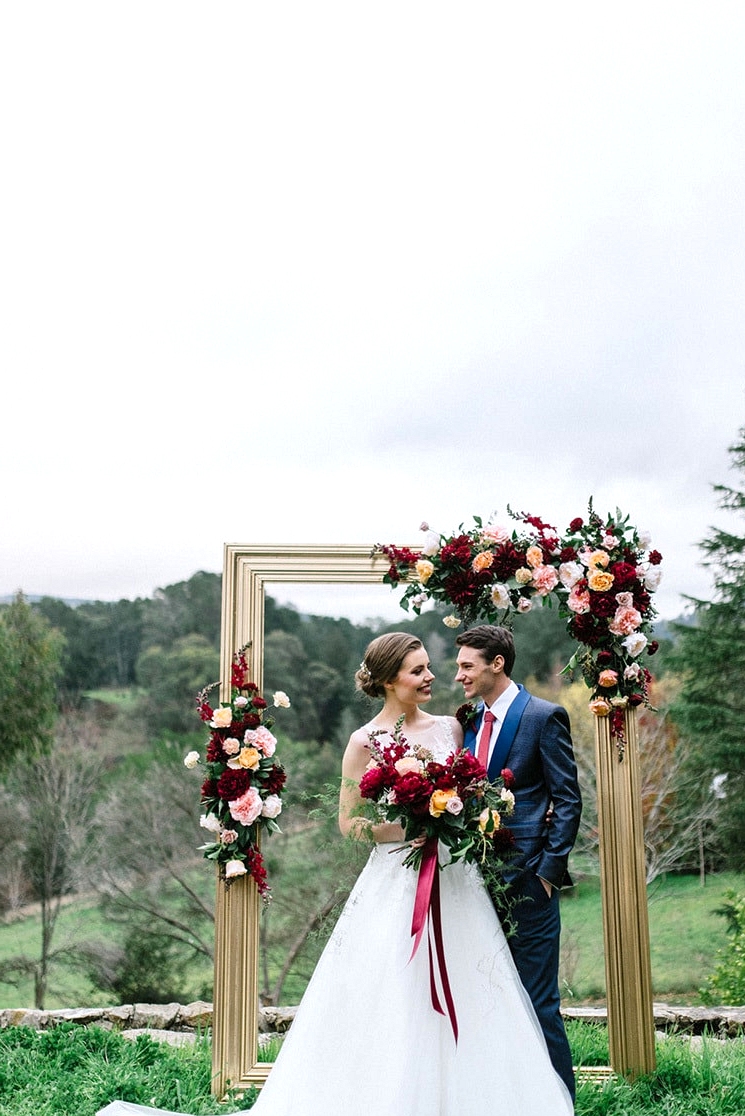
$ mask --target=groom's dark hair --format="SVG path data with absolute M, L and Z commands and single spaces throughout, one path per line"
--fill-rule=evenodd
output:
M 502 656 L 504 660 L 504 671 L 506 676 L 510 677 L 514 666 L 515 658 L 514 640 L 510 630 L 502 626 L 482 624 L 466 630 L 456 637 L 456 646 L 460 647 L 465 646 L 470 647 L 481 652 L 488 663 L 493 661 L 496 656 Z

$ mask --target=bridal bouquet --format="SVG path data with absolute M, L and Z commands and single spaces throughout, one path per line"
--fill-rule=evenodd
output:
M 514 810 L 513 779 L 512 772 L 505 768 L 496 782 L 490 782 L 483 764 L 467 750 L 456 750 L 444 763 L 436 762 L 430 752 L 422 747 L 410 745 L 402 734 L 399 720 L 388 743 L 381 742 L 381 732 L 370 733 L 371 760 L 360 782 L 360 796 L 374 803 L 379 820 L 400 821 L 404 828 L 406 842 L 422 836 L 429 840 L 435 838 L 447 846 L 452 861 L 465 860 L 485 865 L 490 854 L 503 855 L 513 846 L 513 835 L 501 821 Z M 421 868 L 424 848 L 412 848 L 402 863 L 407 866 Z
M 197 709 L 200 717 L 211 729 L 204 762 L 197 751 L 190 752 L 183 761 L 188 768 L 205 767 L 208 775 L 201 787 L 201 803 L 205 810 L 200 819 L 201 826 L 213 834 L 213 840 L 202 847 L 205 858 L 216 861 L 226 882 L 246 874 L 254 880 L 263 899 L 269 899 L 267 873 L 259 847 L 261 832 L 279 832 L 276 819 L 282 810 L 281 794 L 286 780 L 285 768 L 275 759 L 276 739 L 270 730 L 274 721 L 267 713 L 267 703 L 250 677 L 244 648 L 235 654 L 231 676 L 231 700 L 213 708 L 208 701 L 208 694 L 218 683 L 207 686 L 197 697 Z M 274 707 L 290 707 L 289 698 L 281 690 L 273 695 Z

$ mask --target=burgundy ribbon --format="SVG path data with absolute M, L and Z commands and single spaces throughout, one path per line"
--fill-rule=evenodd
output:
M 414 941 L 410 961 L 415 956 L 428 923 L 432 925 L 432 936 L 428 934 L 430 989 L 432 1006 L 439 1014 L 445 1014 L 438 995 L 432 944 L 433 936 L 437 967 L 451 1025 L 456 1043 L 458 1039 L 458 1024 L 448 976 L 443 943 L 440 898 L 438 852 L 438 838 L 430 837 L 424 845 L 422 862 L 420 866 L 414 904 L 411 931 Z

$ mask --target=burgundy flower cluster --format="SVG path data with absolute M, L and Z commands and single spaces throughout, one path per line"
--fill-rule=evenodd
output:
M 452 627 L 483 622 L 511 625 L 514 614 L 528 612 L 538 604 L 556 602 L 570 634 L 580 646 L 565 670 L 580 669 L 592 692 L 591 708 L 599 716 L 609 716 L 614 734 L 621 743 L 625 708 L 648 701 L 650 674 L 639 658 L 654 654 L 659 644 L 650 637 L 656 613 L 652 597 L 660 581 L 662 556 L 620 511 L 601 518 L 589 503 L 587 518 L 574 517 L 564 535 L 537 516 L 507 511 L 521 526 L 512 530 L 474 518 L 474 526 L 467 531 L 462 524 L 452 536 L 439 535 L 423 524 L 426 540 L 421 552 L 390 546 L 375 547 L 387 555 L 392 565 L 383 580 L 392 585 L 407 584 L 400 604 L 417 612 L 429 601 L 447 604 L 455 610 L 444 622 Z
M 371 763 L 360 781 L 360 796 L 375 804 L 377 820 L 399 821 L 403 825 L 407 842 L 423 834 L 428 838 L 436 837 L 450 849 L 452 859 L 473 860 L 483 864 L 488 855 L 506 849 L 512 842 L 501 820 L 514 809 L 514 798 L 510 788 L 515 779 L 506 768 L 499 780 L 490 783 L 484 766 L 468 751 L 461 749 L 450 755 L 444 763 L 438 762 L 424 748 L 410 747 L 398 724 L 393 734 L 375 732 L 370 734 Z M 405 857 L 404 864 L 418 868 L 422 858 L 422 848 L 415 848 Z
M 270 732 L 274 720 L 266 715 L 267 703 L 250 677 L 245 649 L 241 649 L 234 658 L 231 674 L 231 700 L 213 708 L 207 697 L 216 684 L 207 687 L 196 697 L 199 717 L 211 728 L 203 764 L 196 752 L 186 758 L 187 767 L 201 764 L 206 768 L 207 776 L 201 786 L 202 826 L 213 834 L 213 840 L 203 847 L 205 857 L 217 863 L 226 882 L 244 874 L 252 878 L 264 900 L 270 896 L 267 875 L 259 846 L 261 830 L 270 833 L 279 829 L 276 819 L 282 809 L 281 796 L 286 780 L 285 769 L 275 758 L 276 738 Z M 285 694 L 275 695 L 275 704 L 290 704 Z

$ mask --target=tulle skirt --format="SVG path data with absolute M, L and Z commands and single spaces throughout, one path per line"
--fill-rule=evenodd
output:
M 456 1043 L 450 1018 L 433 1009 L 430 987 L 430 955 L 426 935 L 412 960 L 411 924 L 418 873 L 401 865 L 404 854 L 392 845 L 376 845 L 351 894 L 315 970 L 277 1060 L 251 1112 L 252 1116 L 437 1116 L 459 1116 L 486 1110 L 493 1116 L 569 1116 L 574 1110 L 569 1094 L 552 1067 L 537 1019 L 517 974 L 504 935 L 477 869 L 467 864 L 446 865 L 439 873 L 444 954 L 458 1030 Z M 116 1104 L 103 1110 L 100 1116 L 143 1116 L 157 1110 Z

